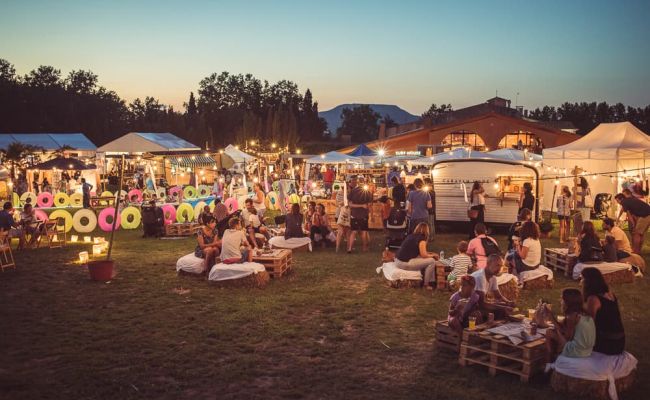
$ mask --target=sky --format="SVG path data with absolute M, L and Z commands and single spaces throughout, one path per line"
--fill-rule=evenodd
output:
M 565 101 L 603 101 L 638 106 L 650 105 L 650 1 L 497 1 L 380 1 L 286 1 L 278 0 L 256 1 L 90 1 L 0 1 L 0 57 L 12 62 L 21 76 L 40 65 L 54 65 L 65 75 L 71 70 L 91 70 L 99 76 L 100 84 L 115 91 L 127 101 L 152 96 L 179 109 L 201 79 L 215 72 L 248 73 L 272 82 L 284 79 L 295 81 L 302 91 L 310 87 L 322 111 L 343 103 L 370 103 L 395 104 L 417 115 L 434 103 L 450 103 L 456 108 L 480 103 L 497 94 L 527 108 L 560 104 Z

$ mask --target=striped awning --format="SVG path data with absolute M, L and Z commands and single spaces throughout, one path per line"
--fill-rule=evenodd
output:
M 201 155 L 196 155 L 194 156 L 170 157 L 169 156 L 168 161 L 172 164 L 181 167 L 199 167 L 212 166 L 217 164 L 217 161 L 213 158 L 209 156 Z

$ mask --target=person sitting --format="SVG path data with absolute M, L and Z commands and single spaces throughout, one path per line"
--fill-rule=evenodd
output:
M 522 272 L 537 269 L 540 265 L 542 256 L 541 245 L 539 240 L 540 232 L 539 227 L 534 221 L 526 221 L 522 226 L 520 230 L 520 239 L 515 241 L 514 253 L 507 258 L 510 265 L 510 269 L 518 274 Z
M 629 257 L 633 253 L 630 242 L 627 236 L 623 230 L 616 225 L 613 219 L 609 218 L 605 218 L 602 223 L 603 230 L 606 232 L 606 238 L 613 238 L 615 246 L 616 254 L 616 261 Z
M 328 218 L 325 211 L 325 206 L 322 204 L 318 204 L 316 207 L 316 211 L 312 217 L 312 221 L 310 235 L 311 240 L 315 243 L 319 241 L 314 239 L 316 239 L 316 234 L 320 235 L 321 237 L 320 241 L 325 248 L 329 240 L 328 237 L 330 230 Z
M 581 232 L 579 236 L 580 250 L 578 258 L 579 262 L 583 263 L 588 262 L 599 262 L 603 261 L 603 253 L 601 244 L 598 236 L 595 231 L 593 223 L 590 221 L 585 221 Z
M 242 225 L 238 217 L 234 217 L 229 220 L 229 228 L 224 233 L 221 243 L 221 250 L 220 257 L 223 262 L 238 262 L 236 263 L 252 262 L 253 253 L 250 250 L 250 245 L 242 228 Z
M 268 230 L 263 224 L 260 218 L 257 214 L 257 210 L 255 209 L 254 204 L 252 199 L 246 199 L 245 204 L 246 208 L 242 211 L 241 216 L 243 223 L 245 224 L 248 235 L 250 242 L 255 249 L 258 246 L 256 234 L 259 233 L 264 236 L 263 241 L 267 240 L 269 235 Z
M 204 220 L 203 225 L 197 233 L 197 241 L 198 243 L 195 250 L 195 256 L 204 259 L 204 272 L 208 273 L 211 267 L 215 264 L 216 260 L 219 255 L 221 246 L 221 242 L 218 237 L 218 232 L 216 228 L 216 220 L 211 215 L 207 215 Z
M 519 212 L 517 217 L 517 221 L 511 225 L 508 231 L 508 251 L 512 253 L 514 250 L 514 241 L 520 238 L 520 234 L 519 231 L 523 223 L 532 219 L 532 213 L 530 209 L 524 208 Z
M 18 238 L 19 242 L 18 249 L 22 249 L 24 246 L 25 239 L 23 230 L 18 223 L 16 223 L 13 217 L 14 208 L 11 202 L 6 202 L 3 204 L 3 208 L 0 212 L 0 231 L 4 231 L 8 232 L 8 238 L 9 242 L 12 238 Z
M 439 259 L 439 255 L 435 253 L 431 253 L 427 251 L 427 244 L 429 236 L 429 228 L 428 224 L 423 222 L 417 225 L 412 233 L 407 236 L 398 250 L 395 257 L 395 261 L 397 268 L 410 271 L 419 271 L 424 275 L 423 284 L 426 289 L 431 290 L 432 288 L 431 284 L 435 279 L 435 261 Z
M 460 289 L 450 297 L 450 303 L 448 315 L 448 319 L 449 327 L 459 332 L 468 327 L 469 321 L 469 317 L 472 316 L 478 319 L 480 324 L 481 315 L 478 304 L 479 302 L 479 294 L 475 291 L 476 281 L 471 275 L 464 275 L 459 277 L 460 281 Z
M 494 238 L 487 236 L 487 230 L 486 225 L 480 222 L 476 224 L 474 229 L 475 237 L 469 241 L 467 254 L 474 259 L 477 268 L 482 269 L 486 267 L 487 259 L 490 254 L 498 254 L 500 253 L 498 245 Z
M 203 209 L 197 218 L 197 222 L 202 225 L 205 225 L 208 220 L 208 216 L 212 219 L 214 219 L 214 218 L 211 211 L 209 206 L 207 205 L 203 207 Z M 215 222 L 219 222 L 216 219 L 215 220 Z
M 500 272 L 503 266 L 503 258 L 498 254 L 492 254 L 487 257 L 486 267 L 478 270 L 470 275 L 476 280 L 476 290 L 479 295 L 479 306 L 484 316 L 491 312 L 495 313 L 495 318 L 504 318 L 506 314 L 510 312 L 515 303 L 502 295 L 498 287 L 497 276 Z
M 590 356 L 596 341 L 596 328 L 593 318 L 584 311 L 581 291 L 574 288 L 567 288 L 562 291 L 561 300 L 562 311 L 565 317 L 560 323 L 553 313 L 554 327 L 547 329 L 545 334 L 546 338 L 546 362 L 551 363 L 560 355 L 573 358 L 582 358 Z
M 302 228 L 303 222 L 303 217 L 300 211 L 300 206 L 297 202 L 291 205 L 291 211 L 286 215 L 285 220 L 285 232 L 284 237 L 285 239 L 296 238 L 301 238 L 305 236 L 305 234 Z
M 23 210 L 21 213 L 21 221 L 22 228 L 24 233 L 30 235 L 30 242 L 27 244 L 30 246 L 34 245 L 37 241 L 39 237 L 42 232 L 43 222 L 37 219 L 31 203 L 27 203 L 23 208 Z
M 313 217 L 316 212 L 316 204 L 314 201 L 310 201 L 307 206 L 307 210 L 305 214 L 304 223 L 305 224 L 304 229 L 307 232 L 311 232 L 311 227 L 313 219 Z
M 605 262 L 616 262 L 618 261 L 616 245 L 614 237 L 609 235 L 605 237 L 602 243 L 603 254 L 603 258 Z
M 623 353 L 625 346 L 625 334 L 617 298 L 610 290 L 601 273 L 597 268 L 590 267 L 581 270 L 582 282 L 582 297 L 586 305 L 585 307 L 588 315 L 594 319 L 596 332 L 596 337 L 593 351 L 609 355 L 618 355 Z
M 469 270 L 472 265 L 471 257 L 467 256 L 468 243 L 465 241 L 460 241 L 457 246 L 458 254 L 453 256 L 451 259 L 450 265 L 452 269 L 447 278 L 448 282 L 452 283 L 462 276 L 468 274 Z

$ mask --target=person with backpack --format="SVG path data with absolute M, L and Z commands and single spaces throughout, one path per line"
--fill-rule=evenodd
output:
M 469 242 L 467 254 L 475 260 L 475 265 L 477 269 L 484 269 L 486 266 L 488 257 L 493 254 L 501 254 L 497 241 L 493 238 L 487 235 L 487 229 L 485 224 L 479 222 L 475 226 L 474 232 L 476 236 Z

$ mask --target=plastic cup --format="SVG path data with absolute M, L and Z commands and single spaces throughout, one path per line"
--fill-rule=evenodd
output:
M 470 330 L 474 330 L 476 327 L 476 317 L 472 316 L 470 316 L 469 319 L 469 323 L 468 327 Z
M 528 315 L 529 319 L 533 320 L 535 318 L 536 310 L 534 309 L 528 309 Z

